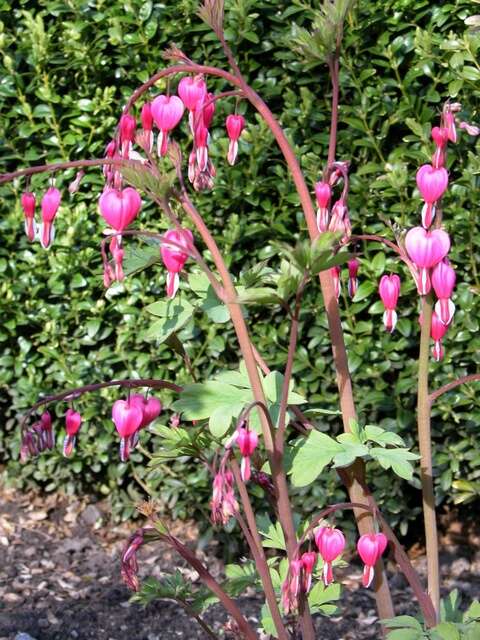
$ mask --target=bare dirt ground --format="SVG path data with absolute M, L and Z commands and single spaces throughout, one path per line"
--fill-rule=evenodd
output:
M 207 637 L 196 622 L 187 617 L 176 603 L 160 601 L 145 608 L 129 603 L 131 593 L 123 584 L 120 577 L 120 554 L 128 535 L 135 529 L 134 525 L 107 526 L 107 516 L 98 505 L 56 495 L 42 496 L 31 493 L 26 495 L 3 489 L 0 494 L 0 640 L 57 640 L 163 640 L 177 638 L 185 640 L 203 639 Z M 380 637 L 372 591 L 359 588 L 361 566 L 351 565 L 338 576 L 344 587 L 341 605 L 342 616 L 316 619 L 319 639 L 326 640 L 363 640 Z M 457 588 L 466 601 L 480 597 L 480 536 L 471 530 L 467 537 L 458 524 L 453 521 L 442 541 L 442 581 L 446 592 Z M 153 575 L 157 577 L 177 567 L 189 571 L 169 550 L 159 545 L 149 545 L 141 553 L 141 576 Z M 397 614 L 416 613 L 417 608 L 410 591 L 401 575 L 392 572 L 390 578 Z M 214 606 L 205 617 L 219 637 L 232 637 L 224 634 L 226 617 L 220 607 Z M 259 601 L 256 597 L 240 597 L 239 605 L 253 625 L 258 621 Z M 195 542 L 192 528 L 179 523 L 177 535 L 194 548 Z M 410 554 L 418 571 L 424 574 L 424 562 L 421 549 L 412 548 Z M 222 566 L 216 558 L 207 559 L 212 574 L 221 576 Z

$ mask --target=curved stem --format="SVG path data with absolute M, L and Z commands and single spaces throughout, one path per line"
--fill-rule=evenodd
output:
M 457 387 L 457 386 L 471 382 L 480 381 L 480 373 L 464 376 L 444 385 L 435 391 L 429 394 L 429 400 L 430 404 L 432 403 L 439 397 L 445 393 Z
M 236 604 L 225 592 L 220 585 L 193 553 L 175 537 L 168 534 L 160 534 L 160 538 L 167 542 L 171 546 L 193 567 L 198 574 L 200 579 L 219 599 L 224 607 L 236 622 L 241 632 L 247 640 L 258 640 L 258 636 L 249 624 Z
M 283 453 L 284 449 L 285 432 L 287 423 L 287 412 L 289 389 L 292 375 L 298 337 L 299 323 L 302 296 L 309 276 L 305 273 L 296 292 L 294 310 L 292 317 L 286 367 L 285 370 L 279 412 L 278 425 L 278 429 L 276 437 L 276 446 L 279 452 Z
M 284 626 L 278 605 L 277 600 L 265 554 L 256 523 L 255 516 L 245 484 L 242 479 L 238 464 L 233 456 L 230 460 L 230 464 L 239 492 L 246 518 L 248 523 L 248 527 L 251 538 L 250 546 L 257 570 L 261 577 L 269 609 L 277 631 L 279 640 L 288 640 L 288 635 Z
M 214 633 L 210 626 L 202 619 L 200 615 L 196 613 L 194 609 L 185 601 L 181 599 L 174 600 L 179 603 L 184 609 L 186 613 L 196 620 L 203 630 L 204 630 L 208 637 L 214 640 L 218 640 L 218 636 Z
M 22 429 L 30 416 L 39 408 L 47 404 L 64 400 L 74 399 L 86 393 L 93 392 L 105 388 L 116 386 L 128 388 L 147 387 L 158 389 L 168 389 L 178 393 L 182 390 L 182 387 L 166 381 L 154 379 L 124 379 L 108 381 L 86 385 L 68 390 L 57 394 L 48 396 L 40 400 L 31 407 L 22 419 Z
M 103 158 L 101 159 L 79 160 L 75 161 L 61 162 L 35 166 L 0 175 L 0 184 L 11 181 L 19 177 L 28 176 L 44 172 L 52 172 L 74 168 L 94 167 L 104 165 L 131 166 L 144 167 L 143 162 L 135 160 L 125 160 L 109 158 Z
M 420 456 L 422 495 L 425 529 L 427 564 L 428 590 L 433 602 L 434 608 L 438 615 L 440 603 L 440 578 L 438 540 L 435 506 L 433 475 L 431 433 L 431 405 L 428 387 L 430 348 L 430 333 L 433 307 L 433 303 L 430 296 L 422 296 L 422 319 L 418 365 L 418 387 L 417 410 L 418 433 Z

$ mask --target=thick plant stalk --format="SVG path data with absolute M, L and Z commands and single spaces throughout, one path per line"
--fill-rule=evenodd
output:
M 433 476 L 431 436 L 431 403 L 428 390 L 430 333 L 433 305 L 429 296 L 423 296 L 422 301 L 422 321 L 421 328 L 418 375 L 417 419 L 420 456 L 422 495 L 426 545 L 428 588 L 428 592 L 432 600 L 437 616 L 439 611 L 440 599 L 440 580 L 438 543 Z
M 256 524 L 255 517 L 248 493 L 244 483 L 241 477 L 239 466 L 236 460 L 232 458 L 230 465 L 233 472 L 238 489 L 247 521 L 250 534 L 252 538 L 251 550 L 256 564 L 257 570 L 261 574 L 262 583 L 264 587 L 266 600 L 276 628 L 279 640 L 288 640 L 289 638 L 282 620 L 265 554 L 259 533 Z
M 267 405 L 252 345 L 241 307 L 236 301 L 237 295 L 233 282 L 216 243 L 205 224 L 202 218 L 190 200 L 186 191 L 181 191 L 180 200 L 182 205 L 191 218 L 211 253 L 222 281 L 226 296 L 226 302 L 245 364 L 254 399 L 258 403 Z M 289 496 L 286 476 L 283 466 L 283 457 L 276 447 L 267 417 L 264 412 L 259 410 L 265 447 L 270 461 L 272 477 L 278 496 L 278 513 L 284 536 L 288 557 L 292 560 L 296 547 L 296 536 Z M 315 640 L 315 635 L 312 619 L 308 609 L 308 603 L 301 599 L 300 603 L 303 608 L 300 612 L 303 640 Z

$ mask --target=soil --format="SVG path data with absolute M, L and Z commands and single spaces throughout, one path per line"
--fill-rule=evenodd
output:
M 185 640 L 206 639 L 207 635 L 175 602 L 159 601 L 144 608 L 129 602 L 131 593 L 121 582 L 119 560 L 125 541 L 135 528 L 132 524 L 110 525 L 101 505 L 57 495 L 19 494 L 7 489 L 0 489 L 0 502 L 0 640 L 162 640 L 178 638 Z M 340 606 L 341 616 L 315 619 L 319 638 L 326 640 L 363 640 L 380 637 L 373 593 L 360 587 L 361 569 L 360 565 L 350 564 L 336 575 L 344 587 Z M 469 532 L 468 539 L 455 521 L 442 541 L 442 583 L 446 593 L 457 588 L 466 603 L 480 596 L 480 535 Z M 194 580 L 198 577 L 167 548 L 159 544 L 145 546 L 140 555 L 140 576 L 159 576 L 178 567 Z M 418 608 L 402 575 L 393 571 L 388 574 L 397 614 L 415 614 Z M 204 617 L 219 637 L 232 638 L 226 629 L 227 619 L 220 606 L 215 605 Z M 258 623 L 260 604 L 258 597 L 246 595 L 238 600 L 241 609 L 254 626 Z M 195 528 L 180 522 L 175 533 L 191 547 L 195 549 Z M 222 564 L 217 558 L 197 552 L 198 557 L 206 562 L 214 575 L 222 577 Z M 414 546 L 409 552 L 416 569 L 425 575 L 423 549 Z

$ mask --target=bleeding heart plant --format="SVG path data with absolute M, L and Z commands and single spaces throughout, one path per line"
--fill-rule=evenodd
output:
M 108 227 L 101 245 L 104 285 L 126 281 L 134 270 L 125 259 L 131 239 L 147 242 L 156 254 L 149 266 L 162 261 L 167 273 L 155 272 L 166 283 L 167 299 L 151 306 L 159 316 L 156 327 L 192 371 L 190 355 L 180 340 L 180 331 L 198 310 L 231 322 L 238 342 L 240 367 L 219 373 L 210 361 L 211 379 L 182 386 L 167 380 L 137 378 L 96 382 L 40 400 L 23 418 L 20 456 L 23 461 L 55 446 L 52 415 L 46 411 L 30 425 L 29 420 L 37 411 L 56 402 L 77 402 L 84 393 L 121 387 L 128 395 L 114 399 L 110 417 L 120 437 L 120 461 L 135 465 L 134 447 L 151 446 L 150 431 L 160 434 L 162 450 L 152 453 L 152 466 L 173 458 L 195 458 L 212 478 L 211 521 L 217 527 L 231 527 L 234 518 L 250 550 L 251 559 L 235 569 L 236 584 L 228 576 L 223 585 L 160 519 L 157 507 L 150 502 L 138 506 L 149 522 L 130 538 L 122 556 L 122 576 L 140 602 L 148 602 L 156 588 L 152 580 L 144 590 L 138 575 L 137 551 L 144 543 L 163 540 L 191 565 L 206 591 L 224 604 L 237 638 L 257 639 L 257 632 L 232 598 L 240 584 L 260 589 L 265 598 L 261 625 L 270 638 L 313 640 L 316 636 L 312 614 L 339 596 L 333 581 L 341 579 L 341 557 L 347 548 L 347 537 L 331 522 L 338 511 L 353 511 L 360 538 L 355 546 L 364 565 L 362 585 L 373 589 L 384 630 L 399 628 L 382 559 L 388 547 L 391 559 L 404 573 L 421 610 L 420 634 L 425 638 L 438 626 L 440 611 L 440 584 L 430 428 L 432 404 L 441 395 L 468 380 L 462 377 L 430 393 L 428 385 L 431 338 L 435 362 L 444 356 L 443 340 L 454 317 L 455 272 L 448 258 L 452 240 L 443 225 L 442 200 L 452 179 L 446 168 L 448 145 L 457 141 L 456 117 L 461 105 L 447 101 L 431 136 L 435 146 L 431 164 L 423 164 L 416 173 L 416 185 L 424 203 L 418 224 L 408 230 L 389 225 L 393 239 L 371 234 L 353 235 L 352 228 L 363 223 L 354 211 L 349 211 L 350 161 L 336 159 L 339 88 L 340 47 L 344 22 L 354 0 L 327 0 L 316 16 L 314 33 L 302 30 L 300 49 L 328 62 L 332 81 L 332 109 L 328 156 L 315 184 L 308 185 L 288 135 L 239 69 L 223 31 L 223 1 L 205 0 L 199 11 L 219 39 L 233 71 L 195 63 L 174 46 L 166 55 L 173 62 L 135 90 L 119 115 L 118 126 L 102 158 L 35 167 L 0 176 L 0 182 L 81 166 L 71 193 L 78 191 L 84 170 L 97 165 L 106 181 L 97 206 Z M 374 425 L 361 426 L 352 388 L 340 311 L 342 264 L 348 267 L 348 293 L 355 303 L 360 297 L 359 277 L 369 260 L 362 256 L 362 242 L 379 243 L 394 251 L 394 272 L 406 267 L 417 287 L 421 311 L 417 403 L 419 456 L 408 449 L 398 434 Z M 284 272 L 275 273 L 275 259 L 262 286 L 240 284 L 230 271 L 231 255 L 226 259 L 192 199 L 194 193 L 215 187 L 215 115 L 232 97 L 237 102 L 224 113 L 228 166 L 241 159 L 239 137 L 243 135 L 247 146 L 255 121 L 261 118 L 281 150 L 295 186 L 309 235 L 295 247 L 282 247 Z M 330 434 L 298 407 L 310 401 L 295 390 L 295 361 L 304 291 L 320 281 L 326 319 L 332 348 L 344 434 Z M 428 589 L 424 587 L 369 488 L 375 463 L 411 481 L 419 457 L 425 523 Z M 255 303 L 277 304 L 289 325 L 289 344 L 283 373 L 271 370 L 251 340 L 251 326 L 259 321 L 243 307 Z M 291 501 L 292 488 L 311 485 L 326 467 L 335 470 L 349 496 L 349 501 L 325 506 L 313 518 L 294 517 Z M 31 241 L 38 237 L 43 248 L 50 248 L 62 192 L 51 184 L 41 199 L 41 224 L 35 222 L 35 197 L 27 185 L 21 199 L 26 234 Z M 399 323 L 400 275 L 382 274 L 378 290 L 384 308 L 383 323 L 390 333 Z M 210 637 L 217 637 L 199 613 L 212 602 L 199 588 L 194 594 L 182 583 L 186 606 Z M 65 416 L 64 455 L 71 456 L 83 421 L 80 413 L 69 407 Z M 142 198 L 157 205 L 162 215 L 151 218 L 161 231 L 140 229 Z M 264 500 L 263 518 L 258 518 L 251 501 L 252 492 Z M 477 127 L 461 122 L 460 129 L 478 135 Z M 166 424 L 151 425 L 170 411 Z M 162 399 L 148 395 L 151 389 L 161 394 Z M 227 91 L 218 91 L 221 83 L 230 85 Z M 361 173 L 354 178 L 357 185 L 365 178 Z M 244 265 L 235 265 L 231 270 L 239 273 Z M 180 274 L 185 277 L 179 296 Z M 190 143 L 186 163 L 183 150 Z M 145 395 L 131 391 L 146 388 Z M 263 278 L 261 267 L 254 278 Z M 477 373 L 467 379 L 480 380 Z

